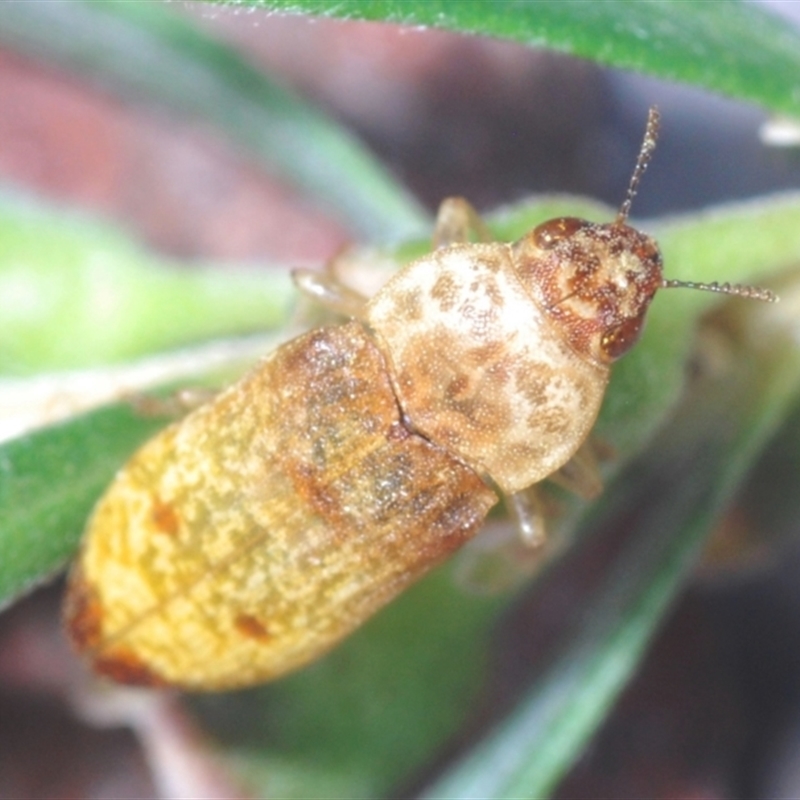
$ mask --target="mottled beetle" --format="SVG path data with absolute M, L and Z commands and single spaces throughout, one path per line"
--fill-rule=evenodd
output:
M 269 680 L 319 657 L 420 576 L 476 534 L 489 508 L 504 494 L 529 540 L 541 537 L 535 484 L 563 471 L 590 434 L 604 395 L 611 363 L 636 343 L 650 302 L 659 288 L 685 285 L 770 300 L 771 293 L 751 287 L 666 282 L 657 243 L 626 223 L 631 203 L 655 145 L 659 118 L 654 108 L 625 201 L 613 223 L 597 224 L 571 217 L 546 221 L 514 243 L 469 243 L 469 234 L 484 228 L 467 202 L 452 199 L 442 204 L 432 252 L 401 269 L 370 301 L 363 301 L 328 277 L 300 274 L 297 281 L 311 293 L 350 312 L 350 323 L 314 330 L 276 349 L 243 379 L 148 442 L 125 465 L 94 510 L 66 597 L 66 624 L 72 640 L 98 673 L 129 683 L 178 686 L 194 690 L 229 689 Z M 569 469 L 569 481 L 579 492 L 598 483 L 582 466 Z

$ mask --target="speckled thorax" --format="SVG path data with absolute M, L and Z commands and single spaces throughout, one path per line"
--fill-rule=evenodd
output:
M 400 405 L 414 429 L 489 475 L 506 492 L 518 491 L 544 478 L 569 460 L 589 432 L 599 408 L 607 380 L 608 367 L 579 357 L 556 324 L 533 300 L 516 275 L 510 245 L 456 245 L 433 252 L 397 275 L 369 304 L 366 318 L 387 358 Z

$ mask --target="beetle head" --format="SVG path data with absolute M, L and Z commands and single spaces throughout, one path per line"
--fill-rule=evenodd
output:
M 558 325 L 578 353 L 601 363 L 609 363 L 625 353 L 637 340 L 642 329 L 646 311 L 655 293 L 663 284 L 661 254 L 654 240 L 619 220 L 610 224 L 596 224 L 580 219 L 567 217 L 553 219 L 539 225 L 514 245 L 518 274 L 537 303 Z
M 513 245 L 517 274 L 540 307 L 555 321 L 571 345 L 581 356 L 603 363 L 609 363 L 624 354 L 636 343 L 642 330 L 647 309 L 656 291 L 661 288 L 686 287 L 774 302 L 778 299 L 770 290 L 745 285 L 689 282 L 663 279 L 661 254 L 655 241 L 627 224 L 628 215 L 640 181 L 655 148 L 659 126 L 659 113 L 653 106 L 649 112 L 645 135 L 625 199 L 614 222 L 607 224 L 598 224 L 575 218 L 555 218 L 539 225 Z

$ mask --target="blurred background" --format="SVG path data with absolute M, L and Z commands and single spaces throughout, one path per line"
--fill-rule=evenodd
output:
M 591 196 L 617 207 L 623 197 L 650 104 L 659 104 L 664 122 L 658 150 L 633 208 L 636 219 L 692 210 L 712 204 L 800 186 L 800 160 L 796 151 L 764 147 L 758 134 L 767 116 L 757 108 L 682 87 L 596 67 L 591 63 L 503 42 L 375 24 L 279 16 L 182 2 L 170 6 L 353 130 L 433 214 L 441 198 L 459 193 L 485 211 L 538 192 L 567 192 Z M 0 52 L 0 183 L 54 203 L 102 216 L 159 252 L 184 259 L 295 266 L 322 262 L 357 236 L 344 222 L 268 173 L 214 128 L 113 92 L 100 82 L 57 65 L 5 39 Z M 639 675 L 587 753 L 557 794 L 563 798 L 741 798 L 800 797 L 800 590 L 796 577 L 800 554 L 794 545 L 779 556 L 756 548 L 743 569 L 704 571 L 676 607 Z M 58 585 L 37 591 L 0 617 L 0 797 L 153 798 L 155 790 L 135 737 L 123 728 L 99 729 L 78 720 L 65 699 L 67 650 L 58 633 Z M 503 697 L 523 680 L 523 668 L 569 614 L 579 613 L 588 555 L 531 607 L 521 603 L 499 637 L 494 692 Z M 776 11 L 797 16 L 797 4 L 775 2 Z M 542 633 L 529 631 L 533 615 Z

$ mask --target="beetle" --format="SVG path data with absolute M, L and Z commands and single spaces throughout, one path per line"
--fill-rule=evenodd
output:
M 318 658 L 414 581 L 475 535 L 490 508 L 504 495 L 531 543 L 542 539 L 536 484 L 557 476 L 585 495 L 597 491 L 597 476 L 578 457 L 595 421 L 608 383 L 610 364 L 636 344 L 651 300 L 660 288 L 683 285 L 770 300 L 770 292 L 751 287 L 671 282 L 662 277 L 662 257 L 654 240 L 627 224 L 631 203 L 656 143 L 659 119 L 653 108 L 625 200 L 615 220 L 602 225 L 571 217 L 543 222 L 514 243 L 468 241 L 485 228 L 465 200 L 446 200 L 439 213 L 432 252 L 403 267 L 371 300 L 363 300 L 328 276 L 297 275 L 301 287 L 350 313 L 350 322 L 313 330 L 279 347 L 241 380 L 146 443 L 120 471 L 95 508 L 69 580 L 65 603 L 66 630 L 97 673 L 125 683 L 202 690 L 232 689 L 273 679 Z

